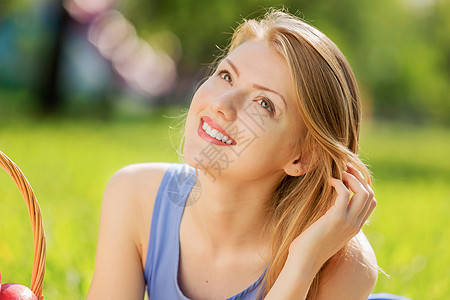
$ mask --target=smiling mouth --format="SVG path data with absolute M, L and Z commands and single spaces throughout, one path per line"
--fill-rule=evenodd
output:
M 227 145 L 235 145 L 236 143 L 226 132 L 226 131 L 221 128 L 213 122 L 213 121 L 206 117 L 202 118 L 200 124 L 201 128 L 202 129 L 198 128 L 209 137 L 214 139 L 215 140 L 211 140 L 216 144 Z

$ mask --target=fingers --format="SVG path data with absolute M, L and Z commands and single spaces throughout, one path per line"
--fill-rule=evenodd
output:
M 365 179 L 364 178 L 360 171 L 359 171 L 352 166 L 353 165 L 348 165 L 348 173 L 352 174 L 359 182 L 363 187 L 364 187 L 365 191 L 361 191 L 361 195 L 362 197 L 367 193 L 366 201 L 363 200 L 364 205 L 361 211 L 363 215 L 363 217 L 368 210 L 369 210 L 374 194 L 372 189 Z
M 372 197 L 373 199 L 374 193 L 371 187 L 361 173 L 361 172 L 356 169 L 351 165 L 349 163 L 348 167 L 347 172 L 353 175 L 365 188 L 368 192 L 369 193 L 369 197 Z
M 352 174 L 364 187 L 368 193 L 368 197 L 365 203 L 365 205 L 361 212 L 362 212 L 360 215 L 360 219 L 363 220 L 361 225 L 365 222 L 372 212 L 376 205 L 376 201 L 374 198 L 374 193 L 371 187 L 360 172 L 351 165 L 348 165 L 348 172 Z
M 335 189 L 338 195 L 335 204 L 341 212 L 345 212 L 347 218 L 351 219 L 361 227 L 370 215 L 375 207 L 377 201 L 373 198 L 374 194 L 370 186 L 359 171 L 352 166 L 348 166 L 348 172 L 343 172 L 342 181 L 334 178 L 331 178 L 329 182 Z M 350 191 L 354 193 L 350 200 Z
M 350 191 L 349 191 L 341 180 L 334 178 L 331 177 L 329 180 L 329 184 L 333 187 L 334 187 L 337 193 L 337 197 L 334 205 L 342 212 L 340 213 L 345 213 L 347 210 L 347 208 L 350 196 Z
M 348 188 L 355 194 L 351 198 L 348 205 L 348 211 L 350 215 L 357 217 L 362 214 L 365 207 L 366 207 L 367 201 L 369 197 L 369 193 L 364 186 L 356 177 L 349 173 L 343 171 L 342 181 L 347 184 Z
M 369 217 L 373 211 L 377 204 L 377 202 L 375 198 L 372 198 L 372 200 L 370 202 L 369 208 L 367 210 L 364 216 L 362 216 L 362 218 L 358 220 L 360 224 L 360 227 L 362 227 Z

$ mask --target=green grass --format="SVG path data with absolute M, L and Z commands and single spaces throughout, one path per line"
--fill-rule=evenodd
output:
M 21 167 L 34 189 L 41 207 L 47 239 L 47 265 L 44 284 L 45 299 L 84 299 L 87 294 L 94 266 L 97 233 L 100 207 L 103 190 L 110 176 L 121 167 L 133 163 L 149 161 L 177 161 L 177 156 L 170 142 L 168 127 L 172 120 L 153 115 L 133 121 L 124 119 L 113 122 L 86 120 L 53 120 L 41 121 L 30 119 L 0 121 L 0 150 L 4 152 Z M 375 290 L 401 294 L 414 299 L 445 299 L 450 292 L 448 285 L 450 256 L 448 244 L 450 204 L 450 162 L 448 154 L 450 147 L 450 134 L 447 129 L 410 127 L 388 124 L 372 124 L 364 127 L 362 138 L 362 155 L 373 171 L 375 179 L 374 184 L 379 205 L 371 218 L 371 223 L 365 230 L 374 247 L 381 267 L 390 275 L 390 279 L 381 274 Z M 29 285 L 32 260 L 32 234 L 26 207 L 17 189 L 5 172 L 0 172 L 0 266 L 3 282 L 16 282 Z
M 404 295 L 414 299 L 447 299 L 450 292 L 448 281 L 450 277 L 450 249 L 448 241 L 450 234 L 450 131 L 446 128 L 422 128 L 385 124 L 376 124 L 362 134 L 362 155 L 372 167 L 375 179 L 374 184 L 378 206 L 371 218 L 371 224 L 367 227 L 366 232 L 376 252 L 380 266 L 390 275 L 390 279 L 380 274 L 375 292 L 388 291 Z

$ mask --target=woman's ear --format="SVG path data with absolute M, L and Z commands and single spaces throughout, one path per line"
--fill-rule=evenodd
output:
M 291 176 L 301 176 L 306 174 L 309 170 L 313 169 L 317 166 L 318 160 L 320 156 L 318 153 L 316 143 L 310 142 L 304 144 L 302 148 L 301 154 L 296 156 L 289 162 L 285 165 L 284 169 L 285 173 Z
M 285 173 L 291 176 L 300 176 L 304 175 L 307 171 L 309 167 L 309 159 L 302 159 L 302 157 L 298 157 L 298 158 L 291 161 L 287 164 L 284 168 Z

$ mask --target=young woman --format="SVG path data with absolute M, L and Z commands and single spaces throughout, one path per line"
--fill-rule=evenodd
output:
M 319 31 L 295 17 L 280 11 L 270 11 L 260 20 L 245 20 L 234 33 L 230 46 L 214 72 L 195 93 L 186 119 L 184 151 L 185 164 L 148 163 L 128 166 L 114 175 L 107 186 L 103 201 L 95 271 L 88 299 L 143 299 L 146 285 L 150 300 L 208 299 L 367 299 L 377 280 L 377 264 L 372 248 L 360 230 L 376 205 L 370 183 L 368 171 L 357 155 L 361 113 L 360 97 L 354 76 L 348 63 L 335 44 Z

